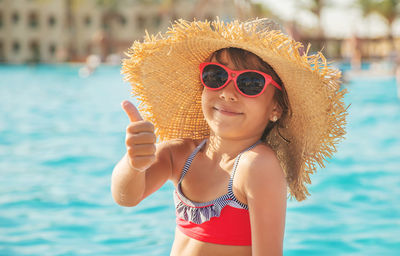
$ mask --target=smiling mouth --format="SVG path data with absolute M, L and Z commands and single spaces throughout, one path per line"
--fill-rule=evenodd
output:
M 227 110 L 221 108 L 221 109 L 214 107 L 213 108 L 213 109 L 225 115 L 233 116 L 237 115 L 241 115 L 243 113 L 234 112 Z

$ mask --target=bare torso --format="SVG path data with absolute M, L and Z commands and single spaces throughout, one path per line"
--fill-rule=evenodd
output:
M 251 246 L 237 246 L 223 245 L 207 243 L 193 239 L 185 235 L 176 228 L 175 235 L 175 239 L 172 248 L 170 256 L 223 256 L 251 256 Z

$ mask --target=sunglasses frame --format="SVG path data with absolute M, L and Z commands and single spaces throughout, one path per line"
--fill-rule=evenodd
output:
M 246 97 L 252 97 L 250 98 L 256 97 L 260 95 L 264 92 L 268 85 L 269 84 L 271 84 L 277 88 L 277 89 L 282 90 L 281 86 L 280 86 L 273 80 L 271 76 L 267 74 L 257 70 L 240 70 L 238 71 L 232 70 L 227 67 L 226 66 L 219 63 L 213 62 L 204 62 L 199 65 L 200 73 L 200 78 L 202 85 L 211 90 L 219 90 L 223 88 L 232 80 L 233 80 L 236 88 L 239 93 Z M 248 72 L 254 72 L 259 74 L 263 76 L 265 80 L 265 83 L 263 88 L 261 92 L 255 95 L 248 95 L 242 92 L 239 88 L 237 84 L 237 77 L 238 77 L 242 74 Z M 226 82 L 224 84 L 217 88 L 208 87 L 204 82 L 202 78 L 203 71 L 206 66 L 208 66 L 209 65 L 215 65 L 220 67 L 224 69 L 228 74 L 228 78 Z

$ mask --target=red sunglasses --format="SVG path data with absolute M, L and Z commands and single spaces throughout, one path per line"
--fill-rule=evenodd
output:
M 205 62 L 200 64 L 200 79 L 202 84 L 207 88 L 213 90 L 217 90 L 221 89 L 227 85 L 231 80 L 234 80 L 235 87 L 241 94 L 247 97 L 256 97 L 262 94 L 266 88 L 268 84 L 271 84 L 280 90 L 283 89 L 273 80 L 271 76 L 267 74 L 257 70 L 244 70 L 236 71 L 232 70 L 225 66 L 219 63 L 209 62 Z

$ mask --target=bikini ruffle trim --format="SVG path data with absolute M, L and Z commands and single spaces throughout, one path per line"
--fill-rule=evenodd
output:
M 227 205 L 230 205 L 236 208 L 242 208 L 238 203 L 232 200 L 225 194 L 226 198 L 220 198 L 220 200 L 213 201 L 209 204 L 207 203 L 203 206 L 196 205 L 191 206 L 184 203 L 175 190 L 174 197 L 176 212 L 177 217 L 196 224 L 201 224 L 209 220 L 213 217 L 219 217 L 223 208 Z

